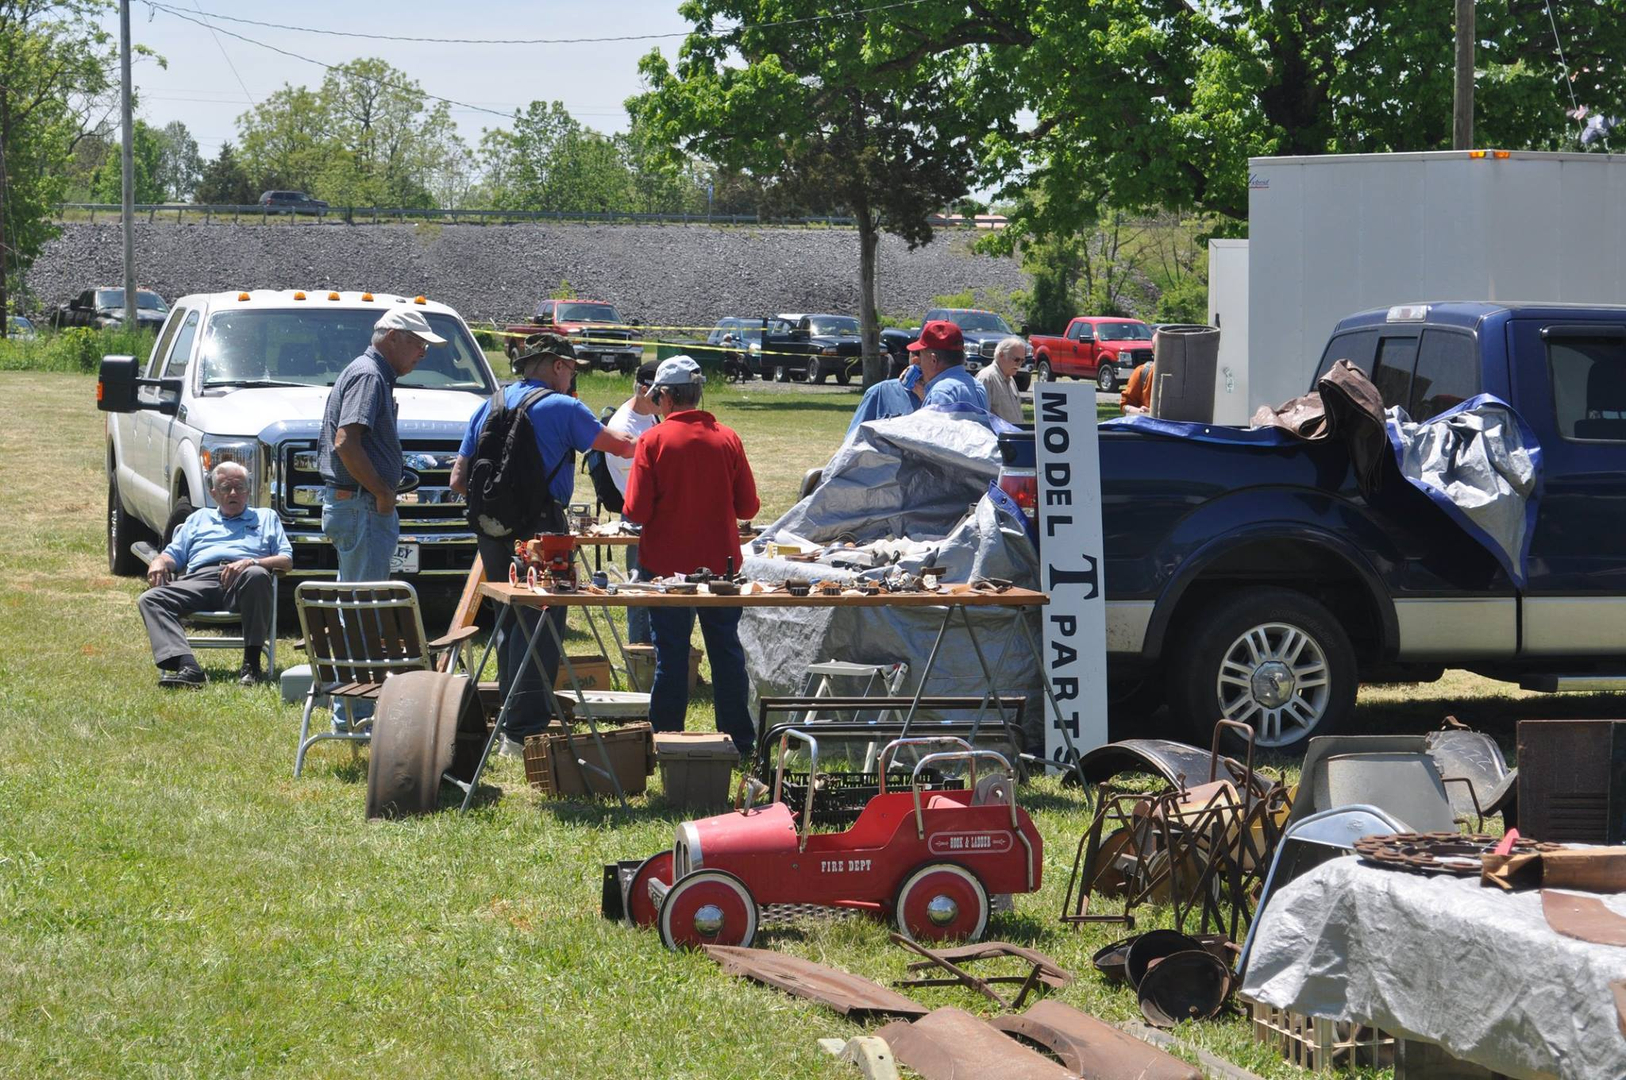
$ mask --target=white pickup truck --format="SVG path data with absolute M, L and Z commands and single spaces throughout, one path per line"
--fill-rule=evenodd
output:
M 110 572 L 132 576 L 143 568 L 131 546 L 167 538 L 195 507 L 210 505 L 205 473 L 221 460 L 241 461 L 251 476 L 251 505 L 275 508 L 293 545 L 295 576 L 332 577 L 338 572 L 336 554 L 320 530 L 322 481 L 317 470 L 317 444 L 326 397 L 337 375 L 369 345 L 373 324 L 391 305 L 416 304 L 447 346 L 432 348 L 416 370 L 399 381 L 395 393 L 405 470 L 400 502 L 401 538 L 391 569 L 402 576 L 465 575 L 475 556 L 475 542 L 463 519 L 463 499 L 449 490 L 449 474 L 468 419 L 496 388 L 493 373 L 462 318 L 447 305 L 382 293 L 254 290 L 184 296 L 175 302 L 143 371 L 136 357 L 104 357 L 97 391 L 99 408 L 106 412 L 107 544 Z

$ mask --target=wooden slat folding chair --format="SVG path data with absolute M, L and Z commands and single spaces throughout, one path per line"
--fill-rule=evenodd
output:
M 310 731 L 312 714 L 319 698 L 361 700 L 375 700 L 386 678 L 404 671 L 435 670 L 438 652 L 456 653 L 462 642 L 477 632 L 474 626 L 465 626 L 433 641 L 426 640 L 416 590 L 406 581 L 375 582 L 302 582 L 296 591 L 296 605 L 312 671 L 312 682 L 305 701 L 294 772 L 299 777 L 308 748 L 323 740 L 366 743 L 371 739 L 370 720 L 351 732 Z

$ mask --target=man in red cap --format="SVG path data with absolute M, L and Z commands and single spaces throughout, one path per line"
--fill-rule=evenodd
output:
M 985 412 L 989 409 L 986 393 L 964 366 L 963 338 L 959 326 L 948 320 L 936 320 L 925 323 L 919 338 L 908 346 L 908 350 L 916 353 L 922 377 L 914 392 L 922 395 L 922 405 L 969 406 Z

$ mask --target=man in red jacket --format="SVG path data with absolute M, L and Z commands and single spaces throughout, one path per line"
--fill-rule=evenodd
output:
M 660 363 L 651 392 L 662 421 L 639 438 L 625 494 L 623 517 L 642 524 L 639 563 L 645 576 L 663 577 L 691 573 L 705 567 L 719 574 L 739 569 L 740 548 L 738 521 L 754 517 L 761 509 L 754 479 L 738 435 L 699 407 L 703 380 L 698 364 L 688 356 L 674 356 Z M 656 731 L 683 731 L 687 709 L 690 642 L 696 614 L 711 662 L 717 729 L 731 737 L 744 759 L 754 752 L 753 728 L 748 711 L 745 661 L 738 634 L 741 608 L 650 608 L 656 663 L 650 706 L 650 722 Z

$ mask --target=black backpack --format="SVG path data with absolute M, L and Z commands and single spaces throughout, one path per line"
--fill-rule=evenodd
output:
M 568 451 L 540 484 L 537 479 L 543 467 L 529 415 L 529 408 L 555 391 L 541 387 L 530 392 L 511 409 L 502 390 L 495 397 L 477 438 L 468 480 L 466 519 L 475 533 L 494 539 L 507 539 L 526 529 L 539 528 L 545 531 L 564 531 L 563 513 L 548 487 L 557 472 L 575 457 Z

